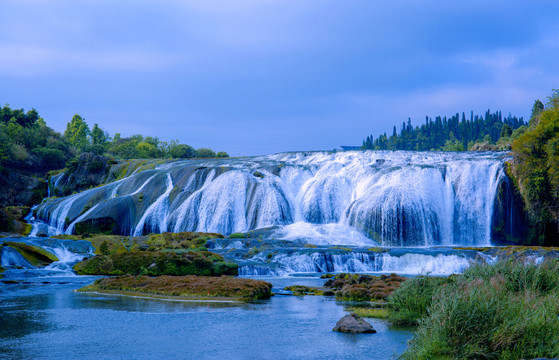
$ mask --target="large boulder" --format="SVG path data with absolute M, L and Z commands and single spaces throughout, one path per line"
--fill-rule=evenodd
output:
M 355 313 L 352 313 L 343 317 L 338 321 L 333 329 L 333 331 L 355 334 L 360 333 L 376 333 L 376 331 L 371 324 L 361 318 Z

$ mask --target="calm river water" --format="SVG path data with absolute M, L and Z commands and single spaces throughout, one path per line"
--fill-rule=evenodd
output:
M 76 276 L 36 276 L 29 274 L 7 273 L 3 280 L 20 277 L 25 283 L 13 284 L 0 283 L 0 359 L 259 359 L 389 359 L 403 351 L 412 335 L 411 331 L 394 328 L 381 321 L 371 320 L 377 334 L 350 335 L 332 332 L 332 328 L 340 317 L 346 314 L 343 305 L 331 298 L 316 296 L 299 297 L 278 295 L 267 301 L 246 304 L 230 303 L 193 303 L 111 296 L 80 294 L 73 290 L 92 282 L 95 278 Z M 264 278 L 279 289 L 289 284 L 319 285 L 324 281 L 317 278 Z

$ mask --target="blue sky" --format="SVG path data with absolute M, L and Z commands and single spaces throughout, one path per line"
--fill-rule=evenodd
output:
M 1 0 L 0 5 L 0 103 L 16 108 L 36 108 L 50 126 L 61 132 L 74 114 L 81 114 L 91 126 L 95 123 L 112 135 L 117 132 L 125 136 L 138 133 L 224 151 L 236 156 L 266 154 L 284 151 L 332 149 L 341 145 L 359 145 L 366 135 L 388 132 L 411 116 L 413 124 L 423 123 L 425 116 L 448 115 L 460 112 L 484 113 L 488 108 L 528 118 L 534 99 L 543 99 L 559 86 L 559 1 L 463 1 L 281 0 L 110 1 L 98 0 Z

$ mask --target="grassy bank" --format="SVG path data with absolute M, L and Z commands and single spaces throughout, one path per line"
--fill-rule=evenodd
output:
M 552 259 L 540 265 L 529 264 L 519 261 L 504 261 L 491 265 L 478 265 L 470 267 L 463 274 L 444 278 L 417 277 L 406 282 L 387 299 L 390 321 L 403 324 L 418 324 L 417 334 L 407 351 L 402 355 L 403 359 L 529 359 L 541 357 L 556 358 L 559 354 L 559 261 Z
M 237 300 L 246 301 L 271 298 L 272 284 L 258 280 L 238 278 L 226 276 L 216 277 L 194 276 L 161 276 L 155 277 L 126 275 L 122 276 L 99 279 L 92 284 L 79 290 L 85 292 L 115 293 L 129 295 L 161 296 L 179 299 Z

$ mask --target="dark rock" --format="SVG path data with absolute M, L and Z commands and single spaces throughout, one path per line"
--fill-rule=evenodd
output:
M 376 331 L 371 324 L 361 318 L 357 314 L 353 313 L 343 317 L 338 321 L 333 329 L 333 331 L 355 334 L 360 333 L 376 333 Z
M 104 183 L 110 168 L 110 163 L 109 159 L 101 155 L 97 155 L 93 153 L 85 152 L 87 153 L 81 153 L 77 159 L 72 160 L 67 163 L 67 170 L 58 185 L 54 190 L 57 195 L 67 196 L 74 192 L 79 192 L 88 189 L 88 188 L 98 186 Z
M 31 206 L 40 202 L 46 194 L 47 184 L 42 178 L 24 174 L 15 170 L 4 174 L 0 173 L 0 207 L 11 206 Z

